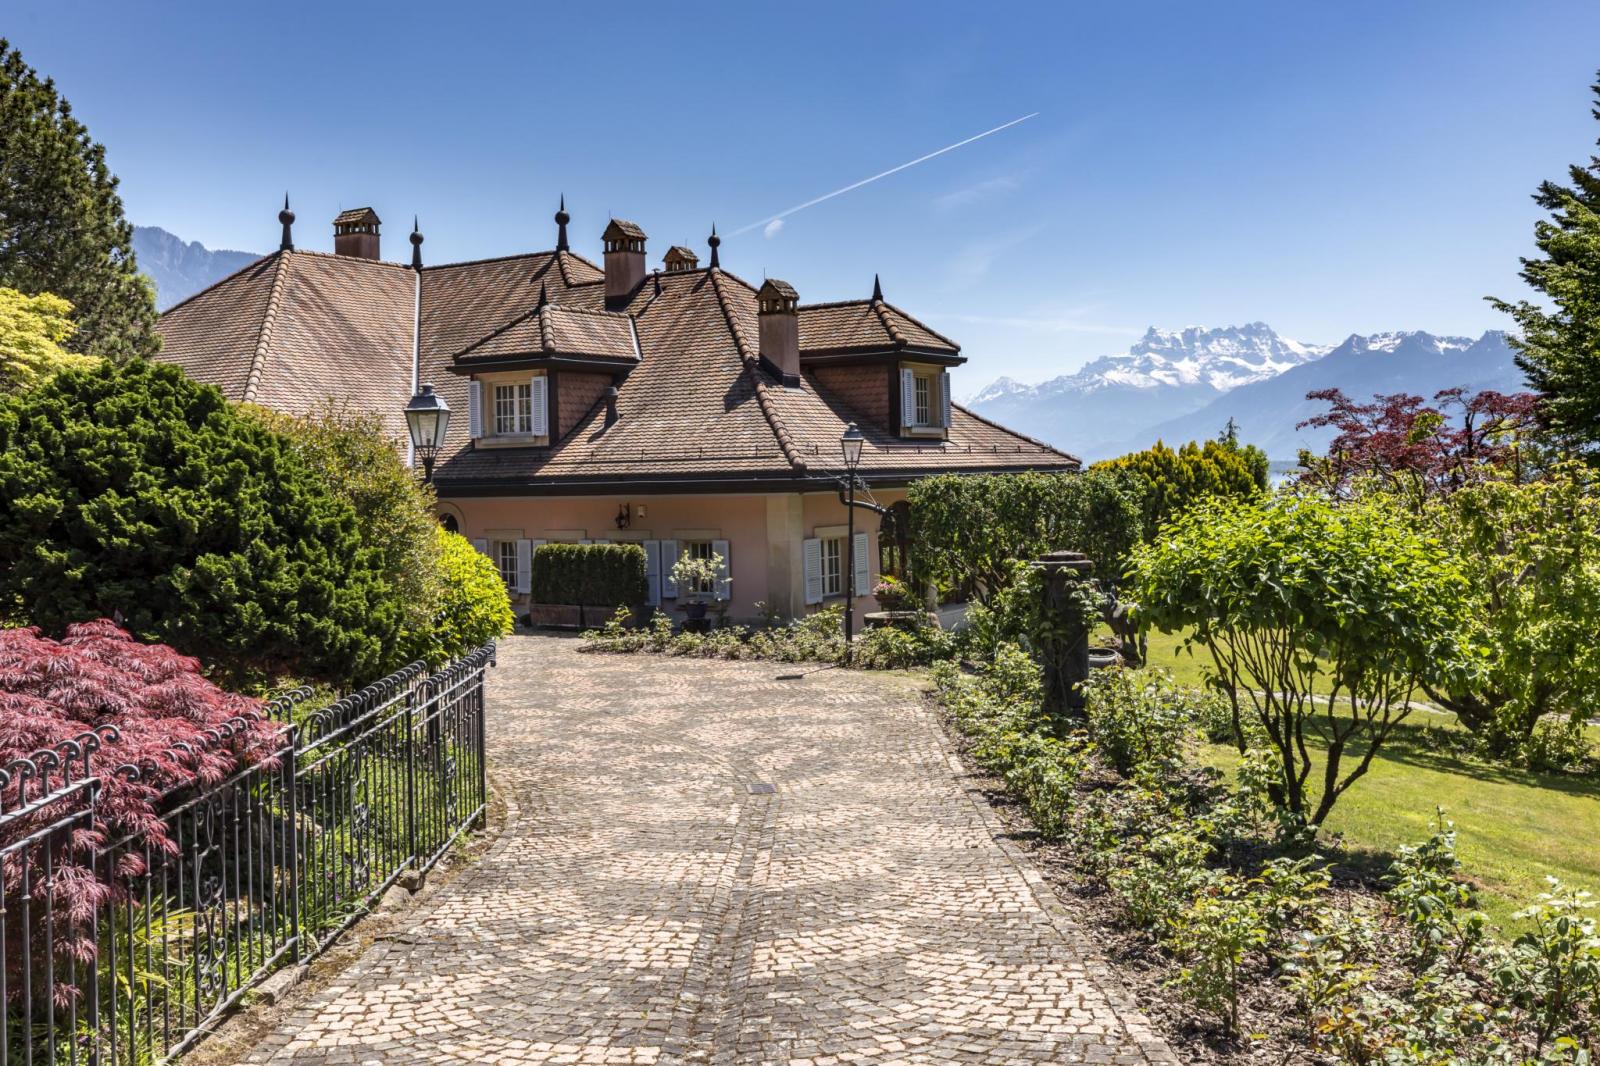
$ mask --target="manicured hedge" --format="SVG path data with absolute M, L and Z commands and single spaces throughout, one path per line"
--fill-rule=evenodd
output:
M 537 547 L 532 560 L 532 601 L 545 604 L 636 607 L 644 602 L 647 595 L 646 560 L 643 548 L 637 544 L 584 545 L 576 544 L 548 544 Z

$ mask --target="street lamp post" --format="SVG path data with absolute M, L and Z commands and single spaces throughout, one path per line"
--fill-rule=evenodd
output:
M 424 463 L 424 484 L 431 481 L 434 463 L 446 436 L 451 411 L 444 399 L 435 393 L 433 384 L 425 384 L 419 393 L 412 397 L 404 411 L 415 455 Z
M 846 597 L 844 625 L 845 631 L 845 659 L 848 664 L 852 653 L 854 602 L 856 596 L 854 556 L 855 552 L 854 526 L 856 470 L 860 460 L 864 438 L 855 423 L 850 422 L 841 437 L 841 449 L 847 472 L 848 491 L 847 508 L 847 558 L 840 561 L 846 569 Z

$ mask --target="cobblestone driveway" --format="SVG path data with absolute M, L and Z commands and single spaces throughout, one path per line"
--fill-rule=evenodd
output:
M 504 832 L 477 867 L 448 885 L 397 934 L 379 943 L 257 1050 L 251 1061 L 655 1063 L 1176 1063 L 1116 989 L 1024 858 L 997 839 L 999 826 L 982 800 L 971 797 L 934 721 L 905 682 L 836 670 L 577 653 L 575 640 L 518 636 L 505 641 L 491 683 L 491 765 L 510 810 Z

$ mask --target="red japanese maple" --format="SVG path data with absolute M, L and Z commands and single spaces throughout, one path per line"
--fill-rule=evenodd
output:
M 1430 406 L 1420 396 L 1408 394 L 1376 395 L 1370 403 L 1356 403 L 1337 388 L 1309 392 L 1306 398 L 1330 403 L 1330 410 L 1299 423 L 1297 427 L 1333 428 L 1336 432 L 1324 458 L 1302 453 L 1302 481 L 1336 494 L 1345 494 L 1357 479 L 1376 478 L 1396 488 L 1428 496 L 1464 485 L 1490 469 L 1507 469 L 1521 479 L 1525 435 L 1535 426 L 1538 399 L 1531 393 L 1506 394 L 1488 389 L 1471 395 L 1459 386 L 1436 393 Z
M 107 739 L 87 767 L 100 781 L 92 828 L 83 821 L 34 845 L 10 852 L 0 870 L 0 892 L 12 899 L 26 877 L 36 895 L 41 885 L 43 851 L 50 849 L 56 951 L 85 960 L 95 949 L 84 933 L 96 907 L 116 895 L 125 879 L 143 871 L 142 846 L 125 849 L 115 870 L 93 863 L 94 853 L 109 842 L 130 835 L 156 852 L 176 850 L 159 813 L 164 799 L 179 790 L 216 784 L 243 764 L 271 759 L 281 742 L 281 725 L 266 718 L 259 700 L 225 692 L 204 678 L 198 662 L 166 646 L 141 644 L 109 620 L 71 625 L 60 642 L 44 637 L 37 628 L 0 630 L 0 768 L 9 779 L 0 790 L 0 812 L 16 810 L 87 774 L 73 740 L 98 728 Z M 71 813 L 88 799 L 81 791 L 26 815 L 6 817 L 0 827 L 0 846 L 13 843 Z M 8 969 L 22 960 L 6 959 Z

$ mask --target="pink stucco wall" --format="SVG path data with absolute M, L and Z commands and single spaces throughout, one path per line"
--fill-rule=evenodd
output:
M 846 524 L 846 508 L 833 492 L 784 494 L 539 497 L 449 498 L 441 501 L 439 510 L 455 515 L 463 535 L 469 538 L 556 539 L 562 534 L 619 542 L 669 538 L 683 540 L 699 535 L 730 541 L 731 619 L 745 621 L 759 618 L 756 602 L 781 603 L 794 586 L 801 563 L 798 540 L 813 536 L 816 528 Z M 857 528 L 868 533 L 873 578 L 877 577 L 877 515 L 858 509 Z M 855 604 L 858 615 L 876 608 L 869 589 L 862 589 Z M 629 528 L 619 530 L 615 521 L 622 504 L 627 504 L 633 517 Z M 885 505 L 903 497 L 903 491 L 874 492 L 875 501 Z

